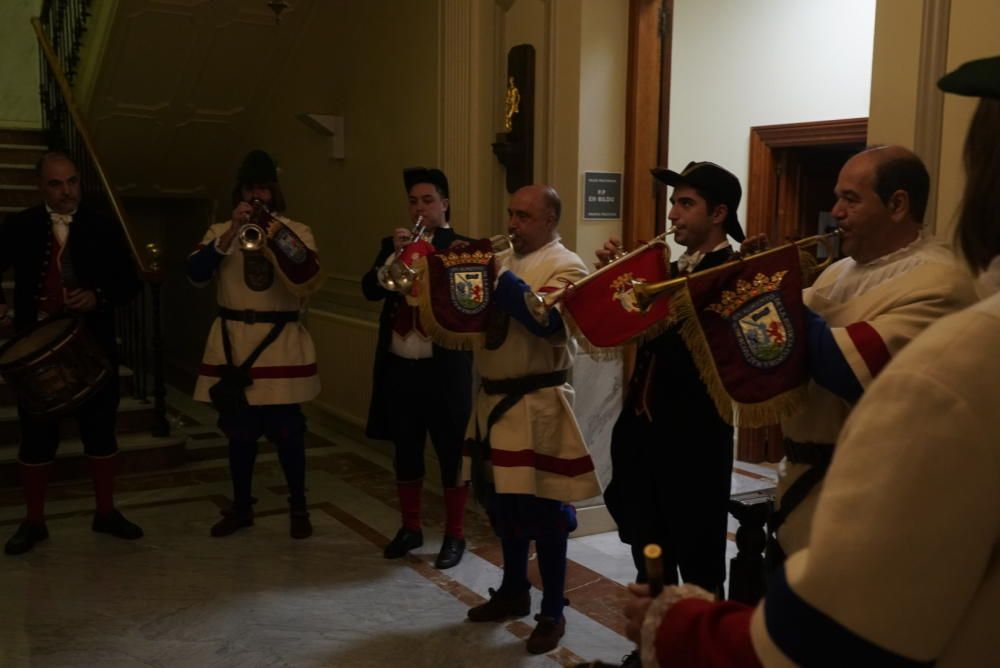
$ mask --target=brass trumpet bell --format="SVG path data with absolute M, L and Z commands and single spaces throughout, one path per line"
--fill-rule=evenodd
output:
M 261 249 L 265 243 L 266 233 L 263 227 L 255 223 L 247 223 L 240 228 L 238 235 L 238 242 L 241 249 L 247 251 L 256 251 Z

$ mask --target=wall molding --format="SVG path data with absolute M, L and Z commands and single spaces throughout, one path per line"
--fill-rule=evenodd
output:
M 921 157 L 929 172 L 931 185 L 924 222 L 925 228 L 933 234 L 936 230 L 937 193 L 939 180 L 943 118 L 944 95 L 937 87 L 937 82 L 947 71 L 949 24 L 951 9 L 951 0 L 923 0 L 923 10 L 913 151 Z

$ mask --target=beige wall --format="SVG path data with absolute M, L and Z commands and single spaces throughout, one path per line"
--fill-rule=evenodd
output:
M 621 221 L 583 221 L 581 204 L 583 172 L 588 171 L 624 171 L 625 94 L 627 71 L 627 46 L 628 0 L 515 0 L 502 18 L 504 53 L 515 44 L 530 43 L 536 48 L 535 181 L 552 184 L 563 198 L 563 214 L 560 230 L 564 244 L 588 259 L 608 236 L 620 232 Z
M 967 128 L 976 104 L 976 100 L 952 95 L 944 95 L 937 208 L 937 235 L 950 239 L 954 225 L 956 211 L 961 199 L 964 177 L 961 155 Z M 1000 54 L 1000 3 L 995 0 L 952 0 L 949 29 L 947 72 L 970 60 Z
M 897 144 L 913 146 L 916 128 L 915 108 L 917 103 L 922 21 L 922 2 L 918 0 L 879 0 L 877 4 L 871 77 L 872 85 L 869 115 L 869 142 L 873 144 Z
M 36 36 L 28 19 L 39 14 L 42 0 L 6 0 L 3 4 L 4 12 L 0 24 L 0 108 L 0 127 L 15 128 L 41 128 L 41 113 L 38 89 L 38 49 Z
M 940 157 L 936 178 L 937 201 L 931 225 L 939 238 L 950 239 L 964 179 L 961 156 L 965 133 L 975 104 L 973 100 L 950 95 L 941 96 L 933 84 L 940 75 L 971 59 L 1000 54 L 1000 4 L 993 0 L 951 0 L 948 4 L 938 0 L 879 0 L 875 36 L 875 53 L 872 66 L 873 91 L 871 100 L 869 139 L 874 143 L 898 143 L 908 146 L 924 145 L 938 148 Z M 945 44 L 947 56 L 941 71 L 926 71 L 935 64 L 921 62 L 921 50 L 936 42 Z M 925 25 L 925 17 L 939 7 L 950 10 L 939 25 Z M 916 103 L 923 85 L 933 104 L 923 108 Z M 940 114 L 940 124 L 928 122 L 927 116 Z M 922 127 L 935 136 L 921 136 Z
M 439 164 L 439 118 L 438 3 L 425 0 L 368 0 L 364 3 L 323 1 L 313 4 L 303 32 L 273 90 L 259 111 L 249 142 L 272 150 L 281 165 L 281 180 L 289 203 L 289 215 L 310 224 L 319 244 L 324 272 L 331 277 L 310 313 L 308 325 L 315 341 L 324 389 L 318 401 L 322 408 L 354 424 L 362 424 L 366 415 L 376 331 L 373 304 L 367 313 L 360 297 L 360 276 L 369 268 L 382 238 L 396 227 L 409 227 L 401 169 L 406 166 Z M 330 138 L 316 134 L 294 117 L 299 112 L 343 115 L 345 127 L 345 160 L 330 159 Z
M 574 197 L 577 234 L 576 239 L 576 251 L 588 262 L 594 258 L 594 252 L 609 236 L 621 234 L 621 220 L 584 221 L 582 215 L 583 173 L 589 171 L 624 172 L 626 95 L 628 52 L 628 1 L 604 0 L 599 2 L 584 2 L 582 6 L 581 29 L 580 88 L 578 144 L 579 148 L 579 171 L 576 182 L 577 190 Z

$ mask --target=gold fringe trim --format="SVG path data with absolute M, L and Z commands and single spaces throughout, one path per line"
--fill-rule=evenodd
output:
M 567 329 L 568 334 L 576 341 L 582 353 L 592 357 L 598 361 L 608 361 L 619 359 L 622 355 L 622 347 L 600 347 L 593 344 L 588 340 L 568 311 L 562 310 L 561 315 Z
M 737 402 L 732 402 L 736 415 L 736 426 L 753 428 L 769 426 L 778 423 L 781 419 L 797 413 L 803 408 L 808 396 L 808 385 L 804 384 L 768 400 L 768 401 L 755 404 L 745 404 Z
M 441 325 L 435 317 L 430 297 L 430 290 L 426 279 L 428 275 L 426 264 L 426 258 L 421 257 L 414 263 L 413 268 L 418 274 L 417 284 L 418 294 L 418 306 L 421 325 L 425 331 L 434 343 L 448 349 L 470 351 L 482 346 L 485 338 L 485 332 L 460 333 L 452 331 Z
M 682 292 L 686 292 L 686 285 L 680 285 L 676 290 L 670 293 L 671 304 L 674 309 L 672 313 L 658 321 L 643 331 L 615 346 L 609 347 L 598 346 L 589 341 L 586 336 L 567 310 L 562 310 L 561 314 L 571 333 L 577 340 L 583 350 L 589 354 L 606 359 L 612 359 L 620 356 L 622 348 L 631 345 L 641 345 L 659 336 L 689 316 L 685 314 L 693 313 L 693 309 L 689 307 L 682 313 L 676 309 L 676 305 L 673 299 Z M 686 303 L 690 304 L 689 298 Z M 665 297 L 656 297 L 660 299 Z
M 753 404 L 746 404 L 734 401 L 729 395 L 725 388 L 703 330 L 694 310 L 694 306 L 689 293 L 685 288 L 683 296 L 679 295 L 675 302 L 682 321 L 679 331 L 690 352 L 701 377 L 721 417 L 730 424 L 737 427 L 761 427 L 779 423 L 782 418 L 790 416 L 801 409 L 807 397 L 807 385 L 803 385 L 783 393 L 766 401 Z

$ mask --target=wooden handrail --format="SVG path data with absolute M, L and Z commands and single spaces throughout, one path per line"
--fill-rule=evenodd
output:
M 134 260 L 144 279 L 151 282 L 159 282 L 162 278 L 162 270 L 155 261 L 147 262 L 137 242 L 129 219 L 119 198 L 115 192 L 97 154 L 96 149 L 88 128 L 78 108 L 69 82 L 60 64 L 54 49 L 44 30 L 41 20 L 34 16 L 31 21 L 43 54 L 64 98 L 67 109 L 76 127 L 98 175 L 101 185 L 108 197 L 114 214 L 123 230 Z

